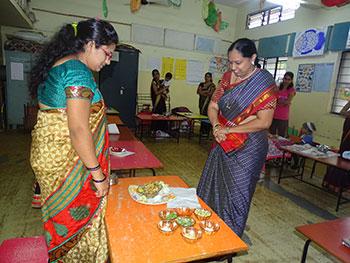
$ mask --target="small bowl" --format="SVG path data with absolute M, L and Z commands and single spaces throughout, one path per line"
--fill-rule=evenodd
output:
M 214 235 L 220 228 L 219 224 L 213 221 L 210 220 L 200 221 L 199 225 L 206 235 Z
M 183 238 L 184 238 L 186 242 L 190 243 L 194 243 L 201 239 L 203 235 L 201 230 L 198 229 L 193 227 L 186 227 L 182 229 L 181 234 Z
M 164 220 L 173 220 L 177 218 L 177 212 L 173 210 L 165 209 L 167 210 L 163 210 L 158 213 L 159 217 Z
M 180 226 L 185 227 L 189 227 L 193 226 L 196 222 L 195 219 L 192 218 L 188 216 L 179 216 L 181 217 L 177 217 L 175 220 Z
M 194 210 L 194 213 L 198 220 L 206 220 L 210 218 L 212 214 L 210 210 L 203 208 L 198 208 Z
M 178 216 L 191 216 L 192 212 L 193 214 L 193 209 L 191 209 L 188 207 L 178 207 L 180 208 L 176 208 L 176 213 L 177 211 Z
M 178 225 L 175 221 L 169 220 L 163 220 L 159 222 L 158 222 L 157 226 L 161 233 L 166 234 L 164 235 L 169 235 L 173 234 L 178 227 Z

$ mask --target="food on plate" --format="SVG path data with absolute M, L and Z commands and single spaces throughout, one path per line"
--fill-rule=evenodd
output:
M 142 185 L 137 188 L 137 193 L 145 196 L 148 198 L 152 198 L 156 196 L 162 189 L 165 183 L 156 181 L 154 182 L 146 183 Z

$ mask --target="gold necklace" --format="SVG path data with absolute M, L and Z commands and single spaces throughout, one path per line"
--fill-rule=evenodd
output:
M 230 105 L 229 104 L 228 100 L 230 99 L 227 99 L 226 106 L 227 109 L 231 109 L 232 106 L 235 102 L 245 86 L 246 86 L 247 82 L 247 80 L 242 86 L 239 91 L 238 93 Z M 239 76 L 238 78 L 242 81 L 250 77 L 256 70 L 255 66 L 254 69 L 249 75 L 242 79 Z

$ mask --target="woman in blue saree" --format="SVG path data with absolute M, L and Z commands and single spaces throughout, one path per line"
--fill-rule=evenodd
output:
M 242 237 L 248 214 L 250 205 L 260 173 L 266 157 L 268 146 L 266 131 L 271 124 L 276 104 L 276 88 L 274 79 L 268 71 L 256 68 L 257 60 L 257 51 L 254 43 L 248 39 L 239 39 L 231 45 L 227 52 L 231 70 L 225 73 L 219 86 L 213 95 L 208 110 L 208 116 L 213 128 L 215 142 L 211 150 L 198 185 L 198 194 L 225 222 L 238 236 Z

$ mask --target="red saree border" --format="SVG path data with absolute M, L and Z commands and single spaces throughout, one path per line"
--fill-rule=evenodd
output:
M 277 88 L 275 84 L 266 89 L 243 111 L 232 121 L 227 120 L 220 111 L 219 117 L 219 121 L 224 127 L 229 122 L 237 123 L 237 125 L 245 119 L 252 115 L 262 108 L 271 101 L 276 98 Z M 226 136 L 226 140 L 220 143 L 220 145 L 227 154 L 234 152 L 240 149 L 245 146 L 249 139 L 248 133 L 231 133 Z M 232 86 L 238 85 L 240 83 L 233 85 Z
M 94 191 L 91 186 L 91 175 L 86 168 L 79 157 L 64 179 L 59 187 L 47 198 L 43 204 L 44 211 L 46 204 L 60 189 L 69 179 L 77 185 L 73 187 L 73 197 L 56 212 L 52 216 L 48 209 L 48 219 L 44 224 L 45 236 L 47 241 L 48 251 L 50 262 L 55 262 L 61 258 L 82 239 L 81 238 L 88 229 L 91 221 L 98 213 L 103 199 L 97 198 Z M 92 134 L 95 145 L 95 149 L 98 159 L 105 174 L 109 172 L 108 138 L 107 121 L 105 114 L 105 106 L 102 100 L 90 106 L 93 114 L 98 107 L 99 109 L 96 127 Z M 50 112 L 61 113 L 61 109 L 48 109 Z M 73 217 L 72 212 L 79 210 Z M 73 179 L 68 177 L 75 175 Z M 79 208 L 86 208 L 80 211 Z

